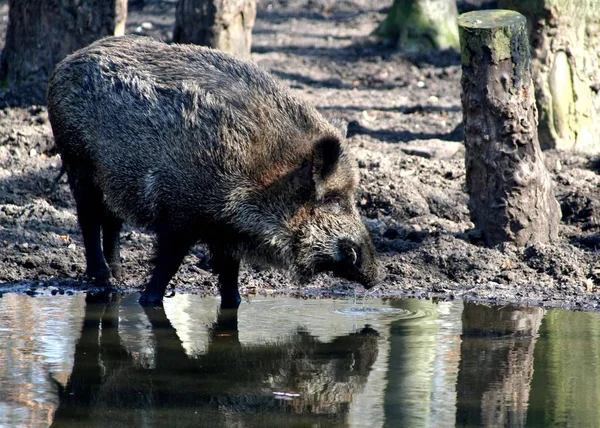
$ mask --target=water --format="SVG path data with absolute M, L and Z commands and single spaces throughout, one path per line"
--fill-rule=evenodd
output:
M 108 426 L 341 427 L 562 426 L 587 427 L 600 425 L 600 314 L 534 308 L 492 307 L 459 301 L 435 302 L 424 300 L 302 300 L 286 298 L 256 298 L 235 311 L 218 312 L 218 299 L 179 294 L 165 301 L 165 309 L 144 309 L 137 304 L 135 294 L 109 303 L 86 303 L 84 295 L 31 297 L 6 293 L 0 301 L 0 426 L 104 427 Z

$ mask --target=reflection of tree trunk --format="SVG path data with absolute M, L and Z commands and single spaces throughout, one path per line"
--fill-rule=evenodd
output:
M 582 313 L 559 310 L 549 310 L 540 327 L 540 335 L 535 348 L 534 373 L 532 382 L 530 403 L 527 419 L 529 426 L 562 426 L 585 427 L 597 426 L 600 420 L 600 344 L 600 316 L 596 313 Z
M 463 331 L 460 368 L 457 385 L 457 426 L 525 426 L 530 384 L 533 372 L 533 354 L 537 332 L 543 316 L 543 310 L 539 308 L 490 307 L 466 302 L 463 314 Z
M 13 102 L 20 103 L 44 103 L 47 82 L 56 64 L 70 53 L 89 44 L 95 40 L 108 35 L 123 35 L 127 8 L 126 0 L 65 0 L 59 1 L 37 0 L 9 0 L 9 21 L 6 38 L 0 61 L 0 87 L 6 88 L 0 95 L 3 99 L 0 105 Z
M 385 393 L 385 402 L 384 407 L 386 420 L 390 426 L 429 426 L 431 399 L 433 388 L 433 373 L 432 366 L 436 355 L 437 337 L 439 327 L 434 318 L 437 314 L 437 305 L 428 300 L 407 299 L 393 302 L 394 307 L 398 307 L 413 312 L 417 312 L 420 316 L 398 320 L 391 323 L 390 336 L 390 353 L 388 367 L 388 382 Z
M 434 405 L 431 409 L 431 427 L 441 427 L 450 425 L 454 422 L 456 410 L 456 387 L 460 361 L 461 338 L 462 328 L 462 314 L 464 304 L 462 300 L 438 302 L 438 321 L 440 328 L 437 340 L 437 354 L 434 365 L 431 369 L 434 373 L 433 378 L 435 388 L 432 394 L 432 401 Z
M 408 427 L 435 426 L 446 426 L 453 420 L 455 412 L 454 404 L 456 379 L 460 355 L 460 342 L 462 302 L 448 302 L 434 303 L 428 300 L 407 299 L 392 301 L 392 307 L 404 309 L 416 315 L 392 322 L 390 332 L 390 350 L 387 373 L 387 386 L 385 392 L 384 405 L 386 426 L 404 426 Z

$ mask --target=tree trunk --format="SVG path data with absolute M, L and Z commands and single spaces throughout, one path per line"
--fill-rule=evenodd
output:
M 410 51 L 418 51 L 436 49 L 457 48 L 459 44 L 457 26 L 457 9 L 455 0 L 394 0 L 391 10 L 386 18 L 375 31 L 374 35 L 389 43 L 397 45 L 400 49 Z
M 536 96 L 539 112 L 539 136 L 542 147 L 592 152 L 596 153 L 600 152 L 600 64 L 600 2 L 596 0 L 500 0 L 500 7 L 518 11 L 528 17 L 532 52 L 532 63 Z
M 5 44 L 0 60 L 0 105 L 15 104 L 45 103 L 45 95 L 47 82 L 56 64 L 70 53 L 102 37 L 115 34 L 122 35 L 126 18 L 127 4 L 126 0 L 62 0 L 58 1 L 40 0 L 9 0 L 9 20 Z
M 487 245 L 492 246 L 507 242 L 523 245 L 534 242 L 546 242 L 556 237 L 561 214 L 559 205 L 554 197 L 552 181 L 543 162 L 537 135 L 537 117 L 532 80 L 525 18 L 517 12 L 495 10 L 464 13 L 459 18 L 459 29 L 461 41 L 462 71 L 462 101 L 465 126 L 466 166 L 466 177 L 471 217 L 477 228 L 481 230 Z
M 174 43 L 191 43 L 210 47 L 232 53 L 239 56 L 246 57 L 250 56 L 252 30 L 256 14 L 256 0 L 179 0 L 176 12 L 176 21 L 173 39 Z

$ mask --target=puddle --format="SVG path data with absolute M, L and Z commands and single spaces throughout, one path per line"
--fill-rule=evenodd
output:
M 134 294 L 110 302 L 86 303 L 84 295 L 32 297 L 8 293 L 0 301 L 0 426 L 248 426 L 352 426 L 357 427 L 412 426 L 595 426 L 600 419 L 600 314 L 534 308 L 492 307 L 459 301 L 441 302 L 411 299 L 383 301 L 375 299 L 357 300 L 258 298 L 242 305 L 239 311 L 218 311 L 218 299 L 179 294 L 165 301 L 165 309 L 145 309 L 138 305 Z

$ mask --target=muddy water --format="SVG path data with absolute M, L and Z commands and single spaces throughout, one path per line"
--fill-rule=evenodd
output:
M 217 313 L 218 300 L 183 294 L 166 300 L 164 310 L 140 308 L 135 295 L 88 303 L 84 295 L 32 297 L 7 293 L 0 301 L 0 426 L 244 426 L 259 427 L 280 426 L 433 427 L 456 426 L 596 426 L 600 418 L 600 315 L 534 308 L 491 307 L 458 301 L 436 302 L 424 300 L 301 300 L 286 298 L 255 298 L 237 311 Z

